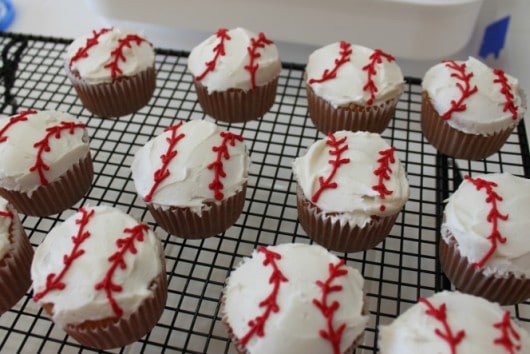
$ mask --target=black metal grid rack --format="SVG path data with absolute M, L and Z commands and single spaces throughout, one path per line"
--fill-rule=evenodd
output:
M 198 105 L 191 78 L 186 69 L 187 53 L 157 49 L 156 63 L 158 74 L 156 92 L 149 105 L 135 114 L 117 119 L 101 119 L 93 116 L 82 107 L 64 73 L 62 57 L 69 40 L 6 34 L 0 36 L 3 63 L 0 72 L 2 113 L 8 115 L 19 109 L 52 109 L 70 112 L 88 124 L 95 171 L 92 189 L 78 204 L 60 214 L 45 218 L 23 217 L 22 221 L 33 245 L 37 246 L 52 227 L 73 213 L 79 206 L 104 204 L 117 207 L 152 226 L 164 244 L 170 293 L 165 310 L 157 326 L 139 341 L 115 352 L 236 353 L 219 318 L 219 299 L 226 277 L 242 257 L 248 256 L 256 246 L 293 242 L 310 243 L 298 223 L 291 164 L 312 142 L 321 137 L 308 118 L 302 65 L 283 64 L 275 105 L 262 119 L 244 124 L 220 125 L 244 136 L 250 152 L 252 162 L 244 212 L 234 226 L 221 235 L 203 240 L 187 241 L 169 235 L 156 226 L 141 199 L 137 197 L 131 180 L 129 167 L 136 150 L 176 120 L 207 119 Z M 419 79 L 408 78 L 393 121 L 382 135 L 395 147 L 407 171 L 411 188 L 411 196 L 387 239 L 370 251 L 340 255 L 364 274 L 371 321 L 357 353 L 377 353 L 377 325 L 388 323 L 422 296 L 428 296 L 450 286 L 441 273 L 437 260 L 436 241 L 443 201 L 456 187 L 464 174 L 503 171 L 530 178 L 530 156 L 523 124 L 519 126 L 499 153 L 483 161 L 473 162 L 450 159 L 437 153 L 423 138 L 419 122 L 421 88 Z M 29 292 L 15 307 L 0 317 L 0 352 L 86 353 L 94 350 L 82 347 L 51 322 L 31 299 Z M 530 302 L 509 308 L 524 326 L 530 329 Z

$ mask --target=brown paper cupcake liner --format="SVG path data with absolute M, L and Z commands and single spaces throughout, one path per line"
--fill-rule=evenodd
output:
M 150 287 L 153 291 L 153 296 L 146 298 L 136 311 L 127 318 L 122 318 L 115 322 L 107 322 L 105 326 L 99 326 L 93 323 L 89 326 L 77 325 L 70 325 L 63 328 L 67 333 L 81 344 L 90 347 L 100 349 L 106 349 L 122 347 L 138 340 L 148 333 L 156 324 L 160 318 L 163 312 L 167 298 L 167 280 L 164 266 L 161 272 Z
M 147 104 L 153 95 L 156 85 L 156 72 L 154 66 L 135 75 L 121 78 L 109 83 L 91 84 L 77 77 L 67 68 L 68 76 L 85 108 L 95 115 L 106 118 L 113 118 L 122 116 L 136 112 Z
M 278 82 L 278 77 L 266 84 L 247 91 L 239 89 L 231 89 L 221 92 L 217 91 L 209 94 L 207 88 L 201 82 L 194 80 L 198 100 L 204 112 L 208 115 L 220 121 L 231 123 L 240 123 L 260 118 L 270 109 L 274 102 L 276 94 Z
M 0 195 L 6 199 L 21 213 L 28 215 L 43 217 L 58 213 L 70 207 L 80 200 L 85 194 L 90 189 L 93 177 L 93 165 L 90 153 L 88 154 L 56 180 L 44 186 L 42 185 L 32 192 L 28 193 L 0 188 Z
M 356 226 L 352 227 L 347 223 L 343 225 L 337 220 L 333 220 L 332 216 L 323 212 L 305 197 L 301 188 L 297 185 L 297 198 L 298 216 L 300 224 L 310 238 L 327 249 L 342 252 L 356 252 L 368 250 L 374 247 L 385 239 L 390 232 L 396 220 L 399 213 L 390 216 L 373 218 L 367 225 L 361 228 Z
M 308 102 L 308 109 L 310 117 L 313 123 L 318 130 L 325 134 L 342 130 L 355 131 L 366 131 L 380 133 L 386 129 L 395 113 L 395 109 L 400 97 L 401 92 L 395 97 L 381 103 L 366 107 L 353 104 L 345 106 L 333 107 L 329 102 L 315 94 L 310 85 L 306 85 Z
M 513 131 L 515 127 L 512 127 L 489 136 L 469 134 L 464 133 L 452 127 L 437 113 L 432 104 L 427 92 L 423 92 L 422 98 L 421 121 L 421 125 L 423 133 L 428 142 L 440 152 L 448 156 L 456 158 L 472 160 L 481 160 L 499 151 Z
M 223 232 L 235 223 L 239 217 L 243 209 L 246 195 L 246 182 L 240 191 L 219 203 L 210 203 L 204 207 L 200 214 L 195 213 L 189 208 L 184 208 L 172 207 L 166 210 L 148 203 L 148 208 L 156 221 L 164 230 L 173 235 L 188 239 L 201 239 L 216 235 Z
M 7 254 L 0 260 L 0 315 L 8 310 L 16 304 L 25 294 L 31 284 L 31 280 L 30 269 L 34 252 L 18 217 L 16 211 L 12 210 L 13 216 L 11 231 L 11 248 Z
M 513 274 L 505 276 L 485 275 L 482 270 L 474 267 L 467 257 L 461 255 L 458 249 L 456 240 L 451 236 L 448 243 L 443 239 L 440 240 L 439 247 L 439 254 L 442 270 L 457 290 L 473 295 L 482 297 L 490 301 L 499 303 L 501 305 L 511 305 L 521 303 L 530 297 L 530 279 L 523 277 L 518 277 Z

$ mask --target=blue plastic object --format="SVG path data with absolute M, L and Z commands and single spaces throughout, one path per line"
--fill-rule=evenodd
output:
M 506 37 L 510 20 L 510 16 L 506 16 L 488 25 L 485 29 L 484 34 L 479 52 L 479 56 L 485 59 L 488 55 L 493 54 L 496 59 L 498 59 L 501 51 L 505 45 Z
M 15 15 L 14 7 L 11 1 L 12 0 L 0 0 L 0 31 L 4 31 L 8 29 L 12 22 L 13 22 Z

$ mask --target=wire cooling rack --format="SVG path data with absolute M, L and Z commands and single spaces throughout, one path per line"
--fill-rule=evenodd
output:
M 308 117 L 302 65 L 284 64 L 274 105 L 262 119 L 244 124 L 219 125 L 244 136 L 252 158 L 245 209 L 239 220 L 223 234 L 203 240 L 186 241 L 167 234 L 154 223 L 143 202 L 135 193 L 129 167 L 136 150 L 177 120 L 207 119 L 198 104 L 191 77 L 186 71 L 187 53 L 157 49 L 156 64 L 158 75 L 156 92 L 149 105 L 135 114 L 117 119 L 101 119 L 93 116 L 82 107 L 64 73 L 62 58 L 69 40 L 2 34 L 0 40 L 3 64 L 0 73 L 2 114 L 10 115 L 23 108 L 65 110 L 88 124 L 95 174 L 91 190 L 78 204 L 60 214 L 45 218 L 21 217 L 32 244 L 36 247 L 52 227 L 74 213 L 79 206 L 104 204 L 114 206 L 149 224 L 163 242 L 166 257 L 169 292 L 165 310 L 157 326 L 140 341 L 112 352 L 133 353 L 235 353 L 219 316 L 219 298 L 226 278 L 237 263 L 259 245 L 299 242 L 310 243 L 297 221 L 295 186 L 291 172 L 291 162 L 320 137 Z M 391 126 L 381 135 L 394 146 L 407 171 L 411 188 L 411 196 L 387 239 L 367 253 L 339 254 L 365 275 L 370 321 L 358 353 L 377 353 L 377 326 L 390 322 L 417 301 L 419 296 L 429 296 L 442 289 L 450 288 L 450 284 L 441 273 L 437 257 L 437 232 L 444 200 L 458 185 L 464 174 L 503 171 L 530 178 L 530 156 L 522 123 L 498 154 L 479 162 L 456 160 L 437 154 L 422 136 L 419 121 L 421 88 L 419 79 L 408 78 Z M 89 353 L 95 350 L 82 347 L 51 322 L 31 299 L 32 293 L 28 292 L 14 308 L 0 316 L 0 352 Z M 526 329 L 530 329 L 530 302 L 509 308 Z

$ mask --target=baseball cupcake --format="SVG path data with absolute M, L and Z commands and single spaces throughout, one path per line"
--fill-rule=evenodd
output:
M 274 43 L 261 32 L 257 34 L 242 28 L 229 29 L 221 28 L 213 35 L 191 50 L 188 60 L 188 69 L 193 76 L 199 102 L 205 113 L 220 121 L 238 123 L 256 119 L 264 115 L 271 107 L 274 102 L 281 66 L 278 51 Z
M 260 247 L 254 251 L 251 257 L 244 259 L 228 277 L 222 299 L 222 318 L 239 353 L 253 354 L 270 353 L 339 354 L 350 353 L 360 342 L 368 320 L 363 290 L 364 280 L 358 271 L 346 265 L 344 261 L 317 245 L 291 244 L 283 244 L 278 246 Z
M 342 41 L 319 48 L 309 56 L 305 74 L 308 102 L 309 115 L 316 128 L 324 134 L 341 130 L 360 131 L 367 131 L 381 133 L 389 124 L 404 86 L 404 79 L 402 73 L 393 56 L 379 49 L 372 49 Z
M 147 225 L 139 223 L 131 217 L 117 209 L 105 206 L 83 208 L 50 231 L 44 240 L 37 248 L 31 268 L 31 274 L 33 282 L 33 299 L 43 306 L 45 312 L 71 336 L 83 345 L 99 349 L 120 347 L 138 340 L 154 327 L 163 312 L 167 294 L 167 284 L 163 251 L 160 242 Z
M 476 176 L 466 176 L 463 182 L 448 200 L 444 210 L 444 219 L 441 227 L 440 260 L 443 270 L 456 288 L 464 292 L 480 296 L 503 305 L 520 303 L 530 297 L 530 246 L 527 235 L 530 228 L 530 180 L 505 173 L 496 173 Z
M 398 215 L 409 197 L 409 185 L 405 171 L 398 158 L 398 153 L 378 133 L 339 131 L 329 134 L 327 138 L 319 140 L 309 147 L 306 154 L 296 159 L 293 164 L 293 172 L 297 182 L 297 201 L 299 220 L 303 228 L 311 239 L 331 250 L 346 252 L 362 251 L 374 247 L 388 235 Z
M 379 346 L 381 354 L 400 354 L 453 353 L 521 354 L 530 352 L 530 335 L 517 322 L 513 320 L 509 311 L 502 309 L 499 305 L 478 297 L 457 292 L 444 291 L 427 298 L 420 298 L 418 302 L 402 314 L 389 325 L 380 326 Z
M 131 168 L 136 190 L 146 203 L 151 213 L 159 225 L 171 234 L 185 238 L 204 238 L 221 233 L 235 223 L 244 208 L 249 165 L 250 161 L 247 149 L 242 136 L 221 129 L 215 124 L 201 119 L 184 123 L 182 121 L 168 128 L 161 134 L 148 142 L 136 152 Z
M 152 43 L 142 36 L 134 32 L 116 28 L 103 28 L 94 31 L 73 41 L 68 48 L 65 59 L 65 66 L 67 74 L 84 106 L 93 114 L 103 117 L 119 117 L 135 112 L 147 104 L 152 96 L 156 85 L 155 54 Z
M 8 118 L 0 119 L 0 188 L 0 195 L 5 198 L 21 213 L 36 216 L 46 216 L 58 213 L 70 207 L 80 200 L 90 188 L 93 176 L 93 166 L 89 146 L 86 125 L 69 114 L 56 111 L 47 111 L 27 110 Z
M 526 109 L 526 99 L 518 84 L 518 80 L 499 69 L 492 69 L 476 59 L 471 57 L 465 61 L 457 61 L 451 60 L 440 63 L 428 70 L 423 79 L 422 86 L 423 90 L 421 120 L 423 134 L 430 143 L 442 153 L 452 157 L 473 160 L 479 160 L 487 157 L 498 151 L 503 145 L 519 122 L 524 116 Z

